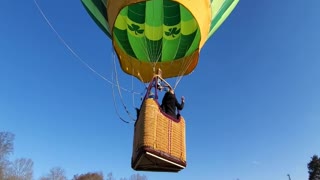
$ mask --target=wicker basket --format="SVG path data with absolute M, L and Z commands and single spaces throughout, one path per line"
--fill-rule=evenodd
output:
M 136 170 L 151 171 L 177 172 L 186 167 L 186 154 L 185 131 L 185 122 L 182 116 L 178 119 L 173 119 L 161 112 L 158 102 L 151 98 L 145 100 L 141 108 L 139 118 L 135 125 L 134 136 L 132 159 L 132 168 Z

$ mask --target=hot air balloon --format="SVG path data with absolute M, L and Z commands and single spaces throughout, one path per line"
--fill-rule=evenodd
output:
M 186 167 L 185 121 L 181 115 L 178 119 L 168 117 L 161 109 L 157 100 L 157 93 L 159 86 L 171 86 L 165 79 L 189 74 L 195 69 L 198 63 L 199 55 L 201 49 L 207 40 L 212 36 L 233 10 L 237 4 L 239 0 L 82 0 L 82 3 L 92 18 L 111 40 L 122 70 L 126 73 L 137 78 L 142 82 L 149 83 L 147 92 L 141 106 L 139 118 L 135 123 L 135 127 L 133 149 L 131 165 L 134 170 L 156 171 L 177 172 Z M 151 91 L 155 92 L 156 98 L 149 98 L 148 95 Z

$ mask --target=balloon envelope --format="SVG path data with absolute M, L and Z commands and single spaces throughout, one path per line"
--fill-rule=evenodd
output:
M 238 2 L 238 0 L 150 0 L 121 0 L 82 0 L 83 5 L 96 23 L 112 41 L 113 46 L 117 54 L 122 70 L 127 73 L 136 77 L 144 82 L 149 82 L 159 67 L 162 71 L 162 77 L 167 78 L 189 74 L 195 69 L 198 62 L 199 53 L 204 44 L 209 38 L 219 27 L 232 11 Z

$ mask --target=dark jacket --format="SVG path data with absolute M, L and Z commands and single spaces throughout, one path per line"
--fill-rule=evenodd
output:
M 177 100 L 174 94 L 170 93 L 171 92 L 166 92 L 166 93 L 163 98 L 161 107 L 164 112 L 174 118 L 177 118 L 176 110 L 176 106 L 178 110 L 182 110 L 184 106 L 184 102 L 183 102 L 180 104 Z

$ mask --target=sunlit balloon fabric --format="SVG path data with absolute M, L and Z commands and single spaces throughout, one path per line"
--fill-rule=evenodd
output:
M 81 0 L 85 8 L 94 20 L 112 41 L 113 46 L 117 54 L 122 70 L 127 73 L 136 77 L 144 82 L 149 82 L 158 68 L 162 69 L 162 73 L 163 78 L 167 78 L 189 74 L 193 71 L 197 64 L 200 50 L 208 39 L 219 27 L 232 11 L 238 2 L 238 0 L 144 0 Z

